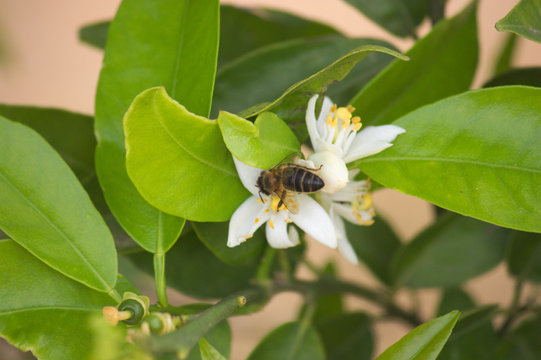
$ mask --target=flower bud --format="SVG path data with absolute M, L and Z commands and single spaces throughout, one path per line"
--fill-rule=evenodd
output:
M 310 155 L 308 159 L 314 163 L 316 169 L 321 166 L 321 169 L 317 171 L 317 175 L 321 177 L 325 184 L 321 191 L 329 193 L 334 193 L 344 188 L 348 181 L 348 170 L 344 161 L 340 157 L 329 151 L 322 151 Z

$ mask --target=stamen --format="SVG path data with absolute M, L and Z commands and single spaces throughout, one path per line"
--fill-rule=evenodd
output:
M 359 116 L 356 116 L 351 119 L 351 120 L 353 124 L 361 123 L 360 122 L 361 120 Z
M 259 222 L 259 218 L 255 218 L 255 222 L 253 223 L 258 223 Z
M 352 113 L 357 109 L 351 105 L 347 105 L 346 107 L 348 111 L 350 111 Z
M 352 130 L 355 131 L 359 131 L 361 129 L 362 125 L 361 123 L 357 123 L 353 125 Z
M 273 196 L 271 201 L 271 205 L 270 206 L 272 209 L 273 210 L 277 212 L 285 207 L 283 203 L 280 205 L 280 208 L 278 208 L 278 204 L 279 204 L 281 200 L 279 197 L 275 196 Z
M 326 124 L 330 126 L 331 126 L 333 118 L 334 117 L 330 114 L 328 114 L 326 120 Z
M 275 229 L 274 225 L 272 220 L 269 220 L 268 223 L 271 228 L 271 229 Z
M 336 128 L 338 124 L 338 119 L 339 118 L 335 117 L 332 119 L 331 126 L 332 128 Z
M 371 208 L 373 204 L 373 199 L 370 193 L 367 193 L 362 196 L 363 201 L 360 205 L 361 210 L 367 210 Z
M 243 239 L 246 240 L 253 237 L 253 234 L 250 234 L 243 236 Z
M 338 108 L 336 112 L 336 117 L 340 118 L 341 119 L 346 119 L 348 120 L 352 118 L 352 116 L 351 112 L 347 109 L 343 107 L 339 108 Z
M 265 213 L 267 213 L 271 210 L 267 208 L 267 209 L 264 210 Z
M 358 222 L 360 226 L 361 225 L 368 226 L 372 225 L 375 221 L 371 219 L 369 220 L 361 220 Z
M 346 120 L 342 121 L 342 127 L 343 129 L 347 129 L 350 125 L 350 121 L 349 120 Z
M 259 203 L 263 203 L 263 201 L 259 198 L 258 198 L 255 200 Z
M 331 113 L 336 111 L 337 107 L 337 104 L 333 104 L 330 110 Z

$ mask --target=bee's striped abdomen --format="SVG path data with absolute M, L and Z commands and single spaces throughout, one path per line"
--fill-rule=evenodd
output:
M 301 167 L 292 167 L 285 170 L 283 176 L 283 184 L 286 189 L 297 192 L 304 193 L 314 192 L 320 189 L 324 186 L 324 182 L 318 175 L 307 170 Z

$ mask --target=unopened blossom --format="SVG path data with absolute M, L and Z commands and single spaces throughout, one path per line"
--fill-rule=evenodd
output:
M 268 196 L 260 193 L 256 185 L 257 180 L 263 170 L 245 164 L 233 157 L 239 176 L 243 184 L 253 195 L 238 207 L 230 220 L 227 247 L 235 247 L 253 236 L 254 232 L 262 225 L 266 223 L 266 237 L 269 244 L 275 248 L 287 248 L 299 244 L 299 237 L 294 227 L 288 224 L 294 223 L 306 233 L 316 240 L 332 248 L 337 248 L 337 241 L 335 229 L 330 217 L 320 204 L 309 196 L 304 194 L 297 194 L 296 199 L 297 210 L 295 214 L 291 212 L 280 202 L 280 198 L 275 195 Z
M 352 264 L 358 264 L 358 258 L 348 238 L 345 230 L 344 219 L 354 224 L 367 226 L 372 224 L 375 213 L 372 206 L 373 202 L 369 189 L 370 185 L 369 180 L 354 181 L 353 178 L 359 172 L 357 168 L 349 171 L 349 177 L 350 181 L 347 183 L 346 187 L 332 194 L 323 192 L 318 194 L 318 198 L 330 216 L 334 226 L 337 235 L 338 249 L 345 258 Z
M 352 115 L 354 108 L 350 106 L 344 107 L 337 107 L 328 97 L 324 98 L 321 110 L 316 118 L 315 108 L 318 95 L 314 95 L 309 101 L 306 114 L 306 123 L 314 152 L 308 159 L 312 161 L 316 168 L 323 165 L 318 174 L 325 182 L 325 186 L 321 191 L 332 193 L 344 188 L 348 182 L 348 170 L 346 164 L 365 157 L 378 153 L 391 146 L 397 135 L 405 132 L 404 128 L 394 125 L 370 126 L 360 131 L 362 126 L 360 117 Z

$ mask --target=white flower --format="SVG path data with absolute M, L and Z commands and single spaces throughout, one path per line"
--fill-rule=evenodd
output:
M 338 249 L 347 260 L 353 264 L 358 264 L 358 259 L 355 252 L 348 239 L 342 217 L 354 224 L 361 225 L 370 225 L 374 222 L 373 218 L 375 213 L 372 207 L 373 201 L 370 193 L 368 192 L 370 185 L 368 180 L 357 181 L 353 181 L 354 176 L 360 171 L 356 169 L 349 171 L 349 177 L 350 181 L 347 183 L 346 187 L 333 194 L 325 193 L 319 193 L 318 198 L 331 217 L 333 223 L 337 234 L 338 245 Z
M 352 117 L 352 113 L 355 109 L 350 106 L 337 108 L 328 97 L 324 98 L 320 113 L 316 120 L 315 107 L 318 95 L 314 95 L 309 101 L 306 114 L 306 122 L 314 153 L 309 158 L 316 167 L 323 166 L 318 175 L 325 181 L 325 186 L 321 191 L 332 193 L 344 188 L 348 182 L 348 173 L 346 164 L 365 157 L 378 153 L 391 146 L 397 135 L 406 132 L 403 128 L 394 125 L 370 126 L 359 132 L 362 126 L 359 116 Z
M 266 239 L 273 248 L 286 248 L 294 246 L 299 243 L 298 235 L 293 227 L 287 228 L 289 223 L 293 222 L 306 233 L 316 240 L 332 248 L 337 248 L 337 240 L 334 225 L 326 211 L 312 198 L 304 194 L 300 194 L 296 197 L 298 212 L 294 214 L 287 210 L 283 205 L 278 208 L 280 200 L 277 196 L 260 194 L 255 183 L 263 170 L 244 164 L 233 156 L 234 161 L 240 178 L 243 184 L 253 195 L 238 207 L 230 220 L 227 247 L 234 247 L 249 239 L 262 224 L 266 223 Z

